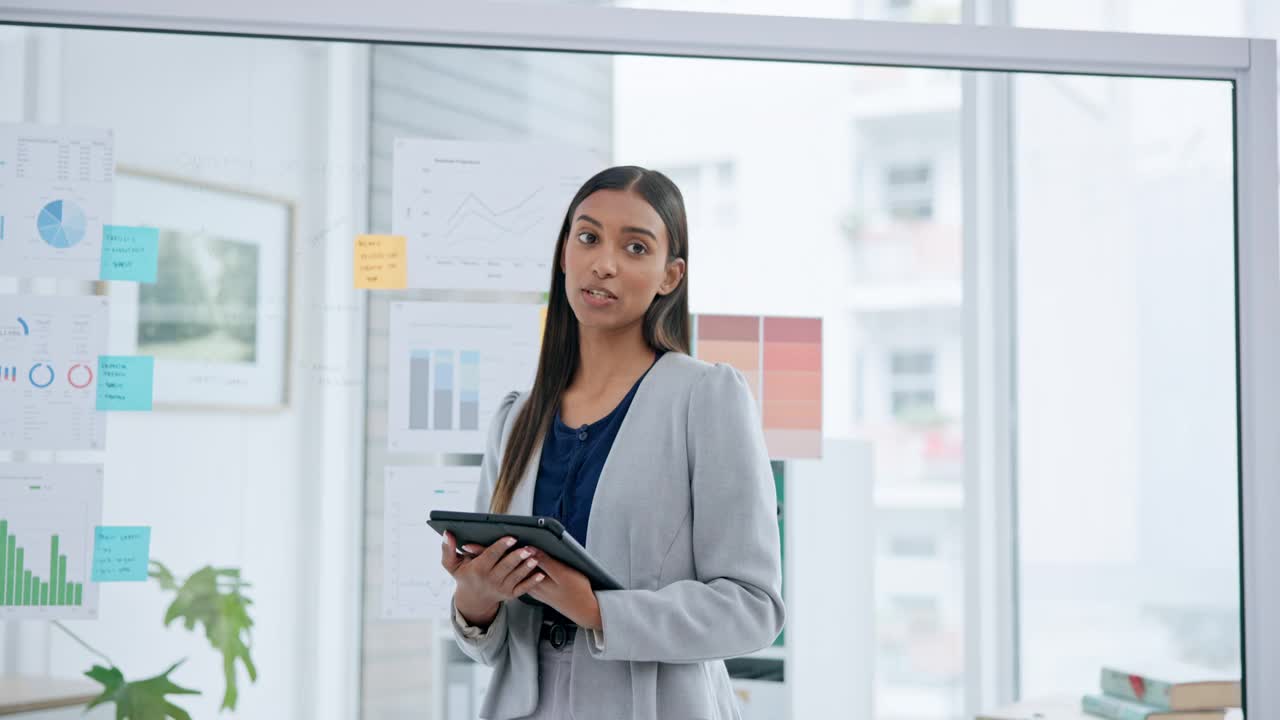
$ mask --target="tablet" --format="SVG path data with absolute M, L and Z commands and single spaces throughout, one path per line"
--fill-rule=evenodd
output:
M 446 531 L 453 533 L 458 548 L 469 543 L 486 547 L 504 537 L 510 536 L 518 540 L 513 549 L 525 545 L 534 547 L 577 570 L 589 579 L 594 590 L 617 590 L 624 589 L 563 527 L 559 521 L 551 517 L 477 513 L 431 510 L 428 525 L 442 535 Z

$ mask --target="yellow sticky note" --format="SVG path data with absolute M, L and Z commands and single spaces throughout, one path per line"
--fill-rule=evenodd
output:
M 356 289 L 405 289 L 407 284 L 406 237 L 391 235 L 358 235 L 355 240 L 354 261 L 354 281 Z

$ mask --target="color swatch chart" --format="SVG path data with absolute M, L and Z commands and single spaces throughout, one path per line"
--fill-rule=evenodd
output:
M 111 130 L 22 124 L 0 124 L 0 215 L 3 219 L 0 265 L 4 274 L 74 278 L 96 280 L 101 272 L 103 226 L 111 222 L 115 166 L 113 138 Z
M 394 302 L 390 309 L 388 388 L 388 449 L 403 452 L 483 453 L 490 421 L 507 392 L 531 388 L 540 347 L 541 306 L 527 304 Z
M 733 366 L 743 374 L 760 406 L 769 458 L 777 460 L 788 459 L 821 458 L 822 441 L 822 318 L 802 318 L 712 315 L 693 315 L 694 356 L 707 362 L 722 362 Z
M 387 619 L 411 619 L 446 618 L 455 583 L 440 563 L 441 537 L 426 524 L 432 510 L 474 511 L 480 467 L 440 466 L 386 467 L 383 503 L 383 557 L 382 618 Z
M 102 511 L 102 466 L 66 464 L 0 464 L 0 619 L 83 619 L 97 617 L 98 585 L 88 581 L 93 551 L 94 529 L 100 523 Z
M 108 324 L 107 298 L 91 296 L 0 296 L 0 450 L 100 450 L 105 443 L 105 415 L 96 410 L 98 357 L 106 352 Z
M 569 146 L 398 138 L 393 147 L 392 234 L 405 237 L 408 267 L 407 282 L 409 288 L 487 289 L 518 291 L 542 291 L 547 287 L 555 245 L 568 203 L 581 184 L 604 164 L 590 152 Z

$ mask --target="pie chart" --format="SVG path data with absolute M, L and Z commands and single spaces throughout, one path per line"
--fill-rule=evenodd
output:
M 39 213 L 37 223 L 39 235 L 49 246 L 60 249 L 65 249 L 75 246 L 83 239 L 86 228 L 86 219 L 83 210 L 75 204 L 64 200 L 55 200 L 45 205 Z

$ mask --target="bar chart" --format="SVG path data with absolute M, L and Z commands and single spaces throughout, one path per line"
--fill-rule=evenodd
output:
M 66 577 L 67 555 L 59 553 L 59 537 L 56 533 L 50 537 L 49 568 L 45 579 L 24 566 L 26 555 L 25 548 L 18 544 L 18 538 L 8 532 L 9 520 L 0 517 L 0 540 L 5 540 L 6 548 L 0 559 L 0 586 L 3 590 L 0 600 L 0 606 L 83 606 L 83 583 L 69 582 Z
M 416 349 L 409 352 L 409 429 L 414 430 L 479 430 L 479 375 L 480 353 L 473 350 L 467 351 Z M 456 406 L 457 413 L 456 422 L 454 412 Z
M 91 619 L 97 616 L 97 584 L 87 582 L 92 558 L 94 528 L 100 523 L 102 508 L 102 465 L 0 464 L 0 619 Z
M 388 381 L 388 448 L 392 451 L 482 453 L 489 422 L 507 392 L 531 388 L 540 347 L 542 306 L 533 304 L 398 302 L 391 305 Z

